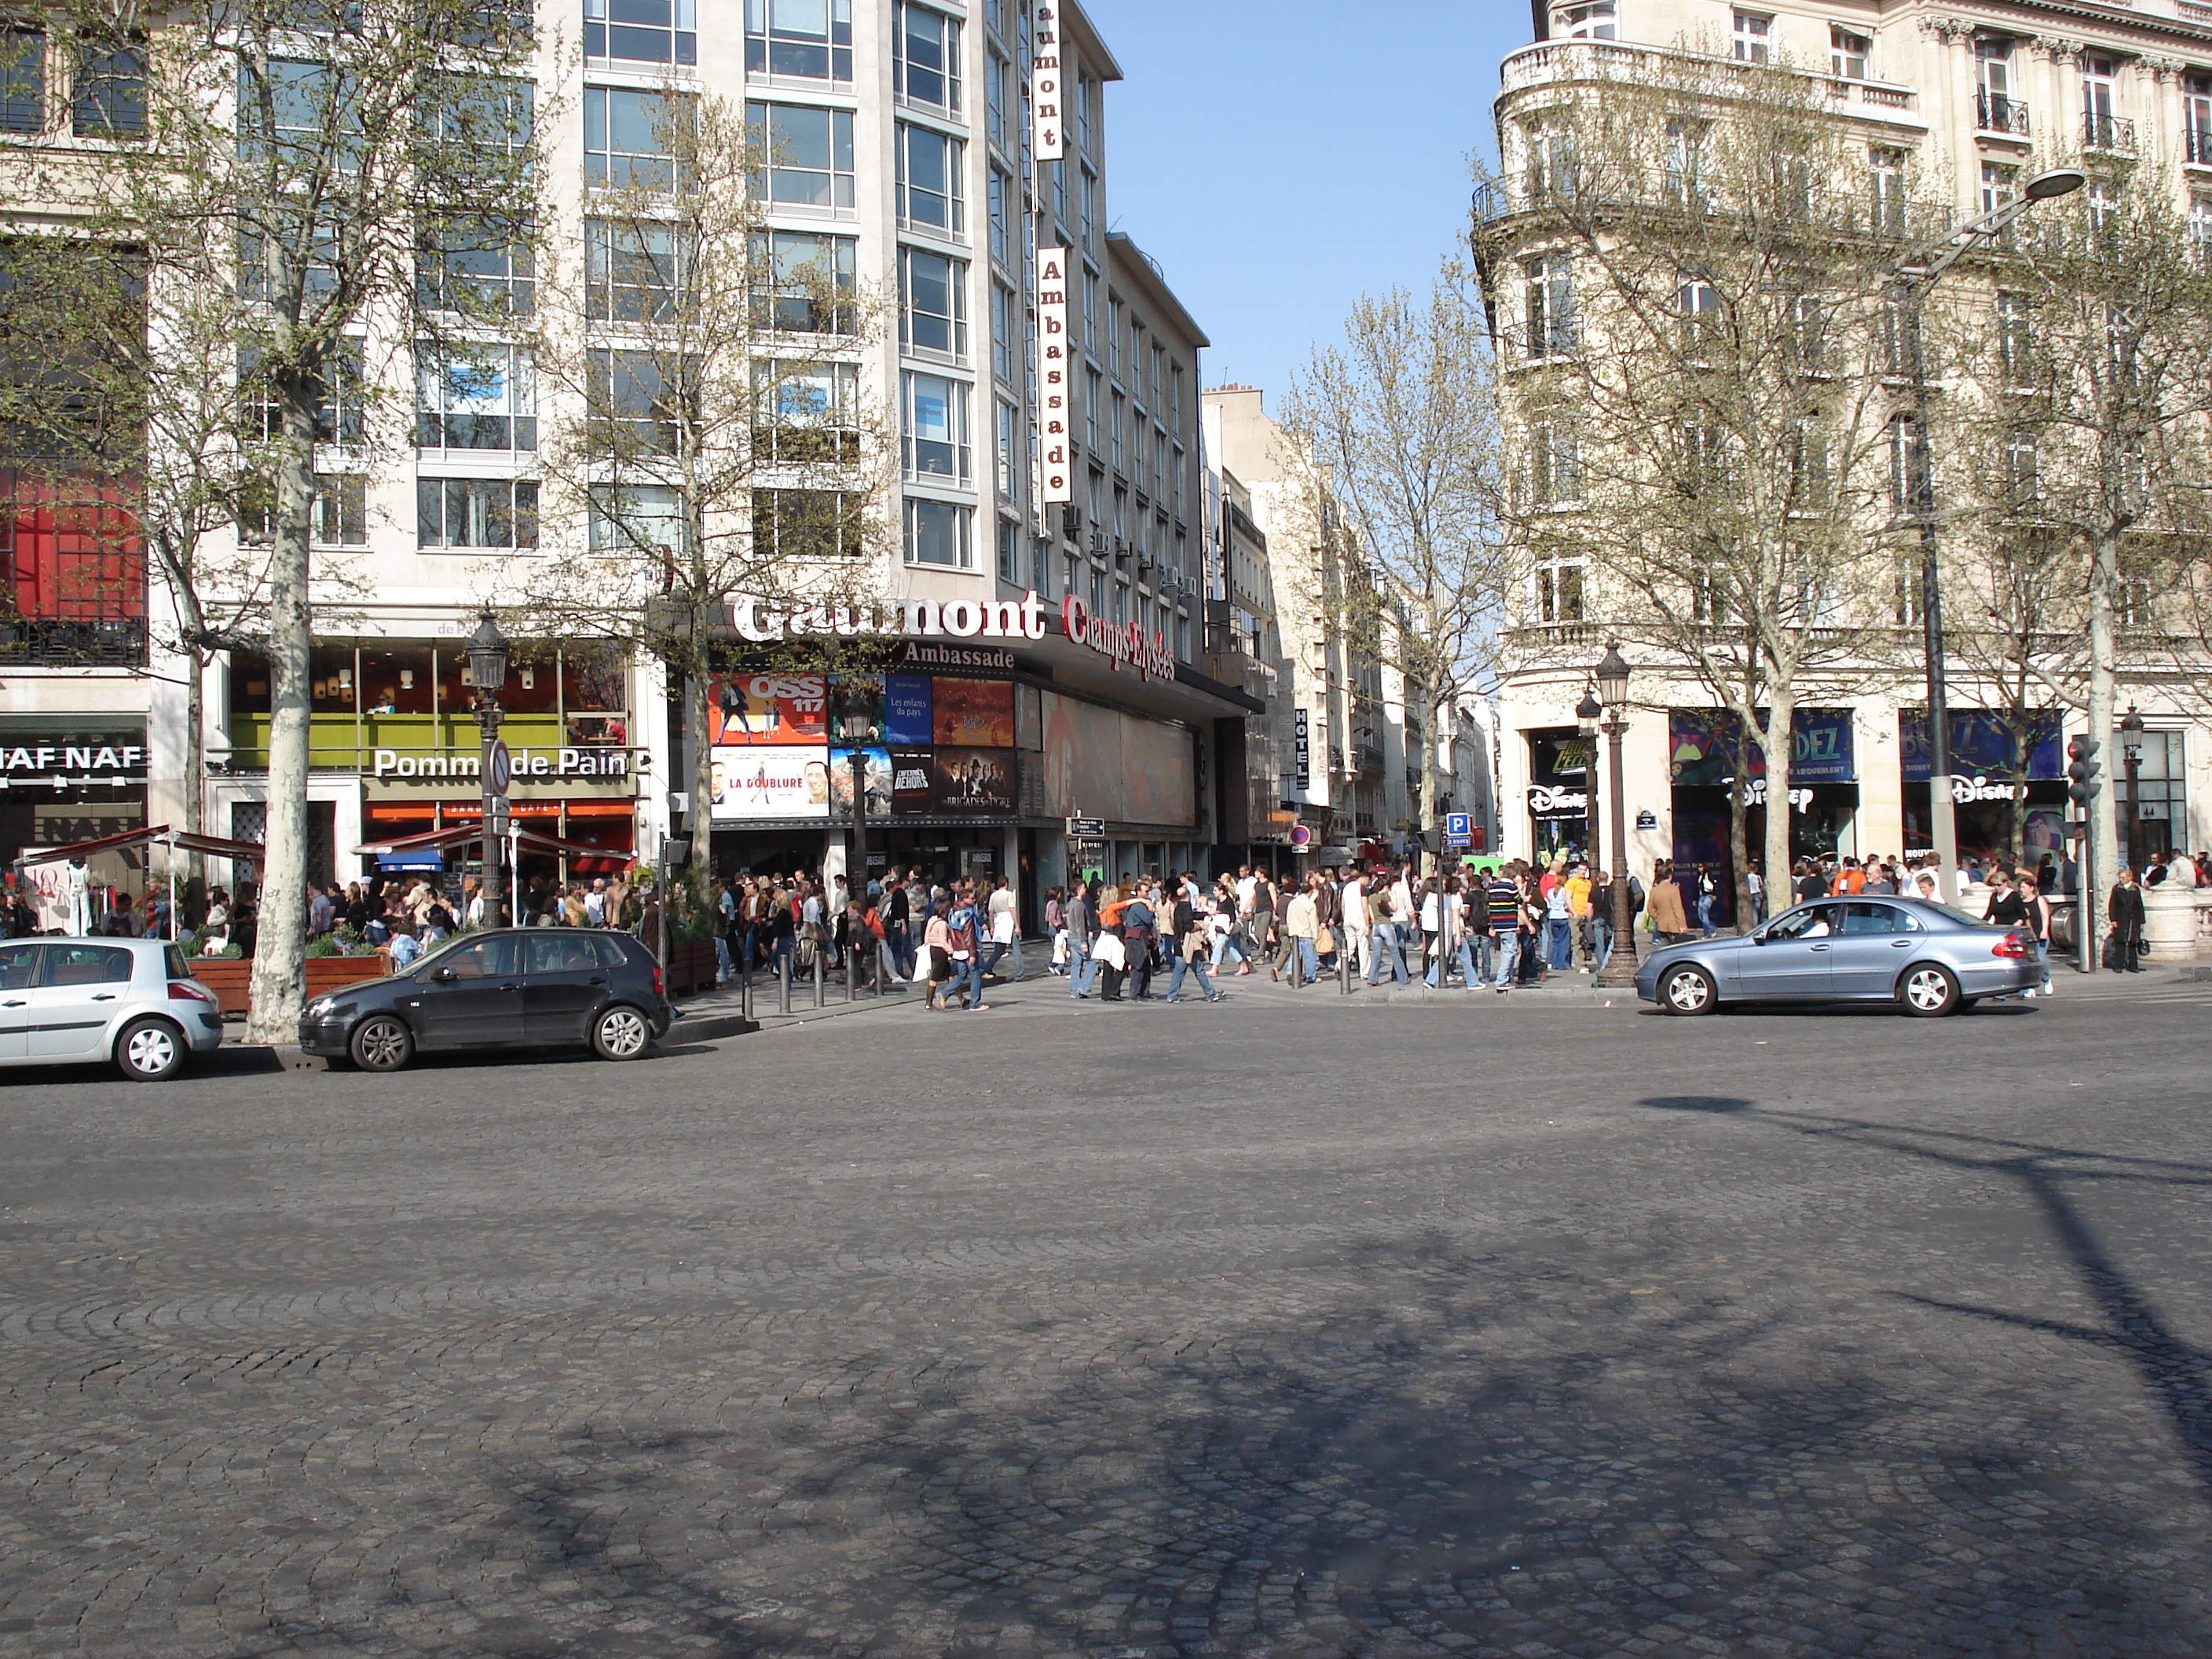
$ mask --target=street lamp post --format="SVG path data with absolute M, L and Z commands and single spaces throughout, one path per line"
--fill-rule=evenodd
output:
M 494 788 L 494 752 L 503 714 L 498 699 L 507 674 L 509 642 L 498 628 L 493 611 L 488 605 L 481 614 L 479 623 L 465 644 L 471 682 L 476 696 L 476 713 L 481 731 L 482 837 L 484 926 L 500 927 L 502 894 L 501 838 L 495 827 L 500 805 L 506 801 L 504 792 Z
M 1947 902 L 1958 898 L 1955 800 L 1952 793 L 1943 628 L 1941 611 L 1940 552 L 1929 414 L 1929 392 L 1922 325 L 1925 297 L 1942 275 L 1977 243 L 2002 236 L 2034 203 L 2069 194 L 2087 184 L 2087 175 L 2076 169 L 2063 168 L 2042 172 L 2024 182 L 2020 198 L 1967 222 L 1942 242 L 1917 251 L 1896 264 L 1891 274 L 1910 355 L 1913 400 L 1913 452 L 1906 457 L 1906 480 L 1922 552 L 1921 592 L 1928 710 L 1930 829 L 1938 866 L 1939 894 Z
M 1601 842 L 1599 813 L 1601 795 L 1597 766 L 1598 722 L 1603 710 L 1594 691 L 1588 689 L 1575 709 L 1579 733 L 1590 740 L 1589 758 L 1585 767 L 1585 838 L 1584 857 L 1595 871 L 1600 854 Z
M 867 876 L 866 786 L 867 745 L 876 736 L 871 694 L 866 685 L 847 680 L 841 697 L 841 717 L 843 738 L 849 747 L 853 794 L 848 884 L 848 896 L 861 902 L 865 912 Z M 854 942 L 846 971 L 849 993 L 859 958 L 859 944 Z
M 1611 953 L 1595 982 L 1601 988 L 1633 988 L 1637 969 L 1626 853 L 1622 748 L 1628 725 L 1625 713 L 1631 669 L 1614 642 L 1595 672 L 1601 699 L 1609 715 L 1601 728 L 1608 741 L 1608 797 L 1610 814 L 1610 889 L 1613 938 Z
M 2133 703 L 2121 723 L 2123 750 L 2127 779 L 2126 828 L 2121 850 L 2130 868 L 2141 869 L 2136 842 L 2140 832 L 2139 776 L 2145 725 Z

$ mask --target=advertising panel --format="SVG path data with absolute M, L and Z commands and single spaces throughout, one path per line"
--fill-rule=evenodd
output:
M 890 750 L 895 812 L 901 817 L 927 816 L 932 812 L 933 769 L 931 752 L 927 750 L 901 747 Z
M 932 678 L 925 675 L 894 674 L 885 677 L 885 736 L 890 744 L 927 744 L 935 741 L 933 720 Z
M 826 743 L 828 737 L 825 678 L 821 673 L 785 673 L 763 671 L 719 676 L 714 678 L 709 711 L 709 741 L 712 745 L 789 745 Z
M 830 797 L 829 752 L 824 746 L 757 745 L 714 747 L 710 758 L 713 792 L 712 815 L 715 819 L 827 818 Z
M 1719 787 L 1734 775 L 1732 751 L 1742 722 L 1732 713 L 1722 709 L 1676 709 L 1669 710 L 1670 781 L 1678 787 Z M 1801 708 L 1793 712 L 1790 781 L 1793 786 L 1856 781 L 1852 710 Z M 1764 753 L 1754 742 L 1749 752 L 1749 772 L 1753 779 L 1764 778 L 1766 769 Z
M 1950 758 L 1954 775 L 1980 776 L 2008 781 L 2021 781 L 2013 736 L 1997 714 L 1976 710 L 1949 710 Z M 2032 713 L 2027 723 L 2029 755 L 2027 781 L 2055 781 L 2065 775 L 2062 751 L 2062 716 L 2057 710 Z M 1900 711 L 1899 718 L 1902 779 L 1912 782 L 1927 782 L 1930 773 L 1927 715 L 1922 711 Z
M 858 751 L 865 756 L 865 787 L 866 793 L 866 816 L 872 818 L 890 817 L 893 805 L 893 774 L 891 751 L 887 748 L 870 746 Z M 832 811 L 849 820 L 853 808 L 853 757 L 856 750 L 849 747 L 833 747 L 830 751 L 830 775 Z
M 933 739 L 937 744 L 968 747 L 1013 748 L 1015 742 L 1013 684 L 1008 681 L 956 679 L 940 677 L 934 679 L 932 693 L 933 714 Z
M 1008 750 L 939 746 L 934 750 L 933 781 L 933 810 L 940 815 L 963 817 L 1012 817 L 1017 809 L 1017 791 L 1014 755 Z
M 1186 826 L 1196 823 L 1195 768 L 1192 732 L 1048 692 L 1043 698 L 1044 739 L 1042 804 L 1046 815 L 1098 817 L 1121 822 Z

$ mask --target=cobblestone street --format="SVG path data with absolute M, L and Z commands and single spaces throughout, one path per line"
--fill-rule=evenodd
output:
M 2212 1653 L 2212 1141 L 2204 991 L 1996 1006 L 1939 1023 L 1860 1012 L 1670 1020 L 1583 998 L 1418 1006 L 1255 987 L 1224 1006 L 1075 1008 L 1056 981 L 1007 988 L 980 1018 L 888 1008 L 611 1066 L 590 1060 L 423 1065 L 397 1078 L 276 1074 L 241 1054 L 173 1086 L 131 1086 L 95 1071 L 10 1073 L 0 1136 L 7 1445 L 0 1515 L 0 1653 L 119 1656 L 368 1655 L 2036 1655 Z

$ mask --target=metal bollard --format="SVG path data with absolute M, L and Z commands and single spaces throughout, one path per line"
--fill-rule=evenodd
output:
M 812 972 L 814 1006 L 818 1011 L 825 1006 L 825 979 L 823 953 L 817 946 L 813 957 Z
M 741 1018 L 748 1024 L 754 1023 L 754 991 L 752 970 L 749 966 L 743 975 L 741 992 Z
M 792 988 L 791 959 L 788 954 L 779 954 L 776 958 L 779 983 L 780 1014 L 787 1017 L 792 1013 Z
M 1346 945 L 1340 945 L 1337 952 L 1340 994 L 1349 995 L 1351 992 L 1350 957 L 1352 953 L 1347 941 Z
M 855 946 L 848 945 L 845 958 L 844 988 L 844 1000 L 848 1007 L 856 1000 L 856 979 L 860 970 L 859 951 Z

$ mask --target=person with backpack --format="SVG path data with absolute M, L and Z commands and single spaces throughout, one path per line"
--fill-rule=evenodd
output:
M 1386 961 L 1390 968 L 1393 985 L 1411 983 L 1399 931 L 1400 913 L 1398 909 L 1395 887 L 1380 872 L 1370 880 L 1364 898 L 1370 919 L 1370 951 L 1365 981 L 1370 988 L 1376 985 Z

